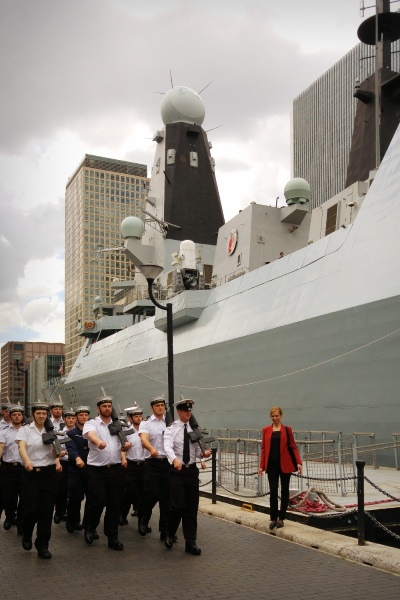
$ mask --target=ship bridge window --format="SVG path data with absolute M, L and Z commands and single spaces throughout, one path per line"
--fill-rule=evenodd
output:
M 327 215 L 326 226 L 325 235 L 328 235 L 336 230 L 337 220 L 338 208 L 338 204 L 336 204 L 327 209 Z

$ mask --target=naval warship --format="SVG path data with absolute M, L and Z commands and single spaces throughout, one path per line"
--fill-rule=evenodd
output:
M 159 304 L 172 303 L 174 356 L 174 392 L 196 400 L 196 418 L 205 428 L 259 428 L 268 422 L 270 406 L 281 405 L 285 420 L 298 430 L 375 432 L 377 442 L 389 439 L 400 423 L 400 404 L 397 396 L 400 382 L 400 264 L 398 260 L 400 215 L 399 188 L 400 158 L 400 132 L 394 119 L 382 147 L 368 143 L 365 115 L 357 116 L 346 190 L 334 200 L 341 207 L 342 225 L 329 235 L 318 236 L 307 207 L 309 190 L 303 180 L 293 179 L 286 188 L 287 206 L 280 208 L 253 203 L 225 224 L 208 139 L 202 127 L 205 111 L 201 97 L 188 88 L 176 86 L 165 95 L 161 108 L 163 127 L 154 134 L 156 148 L 151 177 L 151 186 L 143 219 L 129 217 L 123 228 L 126 255 L 139 254 L 140 260 L 164 268 L 152 285 Z M 93 406 L 102 385 L 120 407 L 130 406 L 134 400 L 146 408 L 148 398 L 161 393 L 168 395 L 168 364 L 166 312 L 155 307 L 148 295 L 146 281 L 137 269 L 135 281 L 115 283 L 115 305 L 104 305 L 99 296 L 94 303 L 94 317 L 79 324 L 86 343 L 62 386 L 58 390 L 67 405 L 79 403 Z M 399 76 L 381 64 L 378 73 L 382 90 L 385 84 L 392 103 Z M 385 97 L 374 103 L 374 92 L 361 84 L 357 90 L 361 114 L 376 104 L 383 108 Z M 381 58 L 394 35 L 379 23 Z M 374 146 L 383 159 L 376 172 Z M 371 150 L 367 156 L 357 150 L 357 146 Z M 360 31 L 366 43 L 370 30 Z

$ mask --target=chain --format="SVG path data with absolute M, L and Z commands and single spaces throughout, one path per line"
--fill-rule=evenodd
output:
M 342 481 L 351 480 L 355 480 L 358 478 L 355 476 L 333 478 L 313 477 L 302 475 L 300 475 L 296 473 L 292 473 L 292 476 L 303 479 L 307 480 L 324 481 Z
M 370 479 L 365 476 L 364 477 L 365 481 L 366 481 L 376 489 L 391 499 L 395 501 L 400 502 L 400 499 L 393 496 L 387 492 L 385 491 L 376 484 L 371 481 Z
M 209 481 L 205 483 L 199 484 L 199 487 L 203 487 L 208 485 L 212 483 L 212 480 Z
M 388 534 L 396 539 L 400 541 L 400 536 L 396 534 L 378 521 L 372 514 L 367 511 L 365 511 L 365 515 L 371 520 L 380 528 Z
M 244 495 L 235 493 L 230 490 L 222 485 L 223 484 L 217 484 L 218 487 L 222 487 L 225 491 L 234 495 L 241 498 L 258 498 L 269 495 L 269 491 L 268 493 L 262 493 L 254 495 Z

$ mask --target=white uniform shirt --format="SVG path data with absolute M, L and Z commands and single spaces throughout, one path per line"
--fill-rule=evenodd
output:
M 166 430 L 164 436 L 164 448 L 171 465 L 176 457 L 183 462 L 184 425 L 183 421 L 176 420 Z M 189 441 L 190 460 L 189 464 L 195 463 L 197 458 L 201 458 L 201 450 L 198 443 L 193 443 Z M 187 425 L 187 431 L 189 432 L 193 431 L 188 422 Z
M 138 431 L 134 428 L 134 433 L 126 436 L 128 442 L 132 443 L 132 447 L 126 452 L 126 457 L 128 460 L 139 461 L 144 461 L 144 451 Z
M 46 433 L 44 427 L 41 433 L 38 429 L 34 421 L 33 421 L 28 425 L 24 426 L 19 429 L 15 438 L 15 443 L 21 440 L 26 442 L 26 448 L 28 456 L 34 467 L 43 467 L 55 464 L 55 458 L 53 454 L 53 445 L 51 444 L 47 445 L 43 444 L 42 433 Z
M 54 430 L 59 432 L 61 424 L 64 424 L 64 422 L 62 418 L 61 418 L 58 420 L 57 421 L 54 417 L 50 417 L 50 419 L 54 427 Z
M 166 456 L 163 440 L 165 429 L 166 431 L 165 414 L 160 421 L 153 413 L 146 421 L 141 421 L 139 429 L 139 434 L 145 433 L 149 433 L 149 439 L 150 443 L 154 448 L 158 450 L 158 458 L 165 458 Z M 144 455 L 145 459 L 150 458 L 152 454 L 144 447 Z
M 11 424 L 11 421 L 7 423 L 7 422 L 4 421 L 4 419 L 1 419 L 0 422 L 0 431 L 1 431 L 8 428 Z
M 22 463 L 22 460 L 19 454 L 18 447 L 15 443 L 15 439 L 16 435 L 20 428 L 16 429 L 13 425 L 11 425 L 0 432 L 0 442 L 5 444 L 2 458 L 3 462 L 7 462 L 11 463 L 16 462 Z
M 105 424 L 99 416 L 94 419 L 90 419 L 84 424 L 83 431 L 83 437 L 88 440 L 89 451 L 87 464 L 91 466 L 106 466 L 112 464 L 121 463 L 121 445 L 117 435 L 111 435 L 107 424 Z M 104 449 L 100 449 L 90 441 L 87 433 L 91 431 L 95 431 L 98 437 L 106 443 L 106 447 Z M 110 418 L 110 424 L 112 421 Z

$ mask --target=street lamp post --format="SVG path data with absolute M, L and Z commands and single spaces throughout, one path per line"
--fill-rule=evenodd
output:
M 29 404 L 28 385 L 28 369 L 21 367 L 19 363 L 22 358 L 22 355 L 15 355 L 14 357 L 16 362 L 16 366 L 18 370 L 19 371 L 23 373 L 24 373 L 24 402 L 25 416 L 28 417 L 30 416 Z
M 151 264 L 147 265 L 141 264 L 138 268 L 147 281 L 149 296 L 153 304 L 158 308 L 167 312 L 167 343 L 168 365 L 168 404 L 171 416 L 174 418 L 174 391 L 173 340 L 173 324 L 172 303 L 160 304 L 154 296 L 153 285 L 155 278 L 161 273 L 163 269 L 161 266 Z

